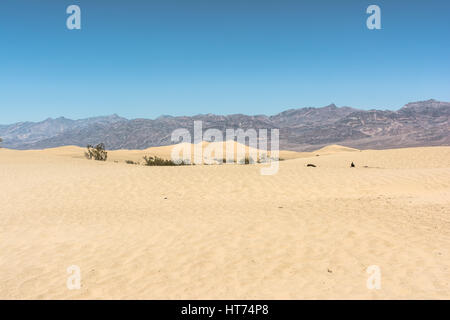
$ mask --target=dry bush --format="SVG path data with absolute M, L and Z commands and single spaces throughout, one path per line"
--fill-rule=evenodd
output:
M 85 155 L 87 159 L 93 159 L 99 161 L 106 161 L 107 159 L 107 153 L 105 150 L 105 145 L 102 143 L 101 143 L 95 146 L 89 145 L 87 147 L 87 152 L 85 152 Z
M 150 157 L 145 156 L 143 157 L 144 161 L 144 165 L 147 166 L 171 166 L 186 165 L 187 163 L 183 161 L 182 161 L 179 163 L 177 163 L 171 160 L 167 160 L 159 157 L 157 156 L 148 156 Z

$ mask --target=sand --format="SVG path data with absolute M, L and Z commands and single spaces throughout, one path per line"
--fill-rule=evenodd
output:
M 113 151 L 108 162 L 89 161 L 83 158 L 83 148 L 71 147 L 34 151 L 17 151 L 0 149 L 0 299 L 392 299 L 450 299 L 450 147 L 413 148 L 381 151 L 357 151 L 334 146 L 318 152 L 296 154 L 289 160 L 281 161 L 279 172 L 272 176 L 261 176 L 259 170 L 262 165 L 222 165 L 167 167 L 147 167 L 123 163 L 128 159 L 140 159 L 145 151 Z M 81 289 L 72 291 L 67 288 L 67 267 L 78 265 L 81 271 Z M 369 276 L 366 271 L 370 265 L 379 266 L 381 273 L 381 289 L 368 289 L 366 283 Z M 317 168 L 305 167 L 308 163 L 316 164 Z M 357 168 L 348 167 L 353 160 Z

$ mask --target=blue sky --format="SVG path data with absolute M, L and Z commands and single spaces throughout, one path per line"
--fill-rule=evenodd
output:
M 319 107 L 332 103 L 362 108 L 396 109 L 408 102 L 432 98 L 450 102 L 450 1 L 412 1 L 390 0 L 353 1 L 221 0 L 162 0 L 158 1 L 72 0 L 39 1 L 1 0 L 0 8 L 0 124 L 21 121 L 38 121 L 50 117 L 81 118 L 115 113 L 128 118 L 154 118 L 163 114 L 176 115 L 192 115 L 202 113 L 219 113 L 274 114 L 289 108 L 311 106 Z M 82 30 L 66 29 L 66 8 L 73 3 L 79 5 L 82 13 Z M 381 7 L 382 30 L 367 30 L 366 25 L 366 9 L 372 3 Z

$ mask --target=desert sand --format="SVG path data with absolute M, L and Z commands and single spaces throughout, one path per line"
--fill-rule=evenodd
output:
M 170 154 L 166 147 L 144 151 L 132 150 L 111 151 L 107 163 L 83 158 L 84 148 L 70 147 L 33 151 L 0 150 L 0 299 L 406 299 L 450 299 L 450 147 L 413 148 L 377 151 L 371 150 L 361 151 L 338 146 L 332 146 L 310 153 L 286 152 L 277 174 L 270 176 L 259 175 L 262 164 L 158 167 L 125 164 L 125 160 L 140 160 L 143 155 Z M 72 291 L 67 288 L 67 267 L 78 265 L 81 271 L 81 289 Z M 379 266 L 381 273 L 381 289 L 368 289 L 366 283 L 369 275 L 366 271 L 370 265 Z M 316 164 L 317 168 L 305 167 L 308 163 Z M 352 160 L 357 168 L 349 167 Z

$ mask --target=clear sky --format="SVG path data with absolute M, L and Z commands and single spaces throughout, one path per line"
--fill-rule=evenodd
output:
M 21 121 L 38 121 L 50 117 L 66 116 L 74 119 L 115 113 L 128 118 L 154 118 L 163 114 L 176 115 L 192 115 L 202 113 L 233 114 L 274 114 L 289 108 L 310 106 L 319 107 L 332 103 L 362 108 L 396 109 L 408 102 L 433 98 L 450 102 L 450 0 L 409 1 L 393 0 L 350 1 L 298 0 L 178 0 L 139 1 L 91 0 L 0 0 L 0 124 Z M 68 30 L 66 26 L 66 9 L 71 3 L 81 7 L 81 30 Z M 366 9 L 371 3 L 381 7 L 381 30 L 368 30 L 366 26 Z

